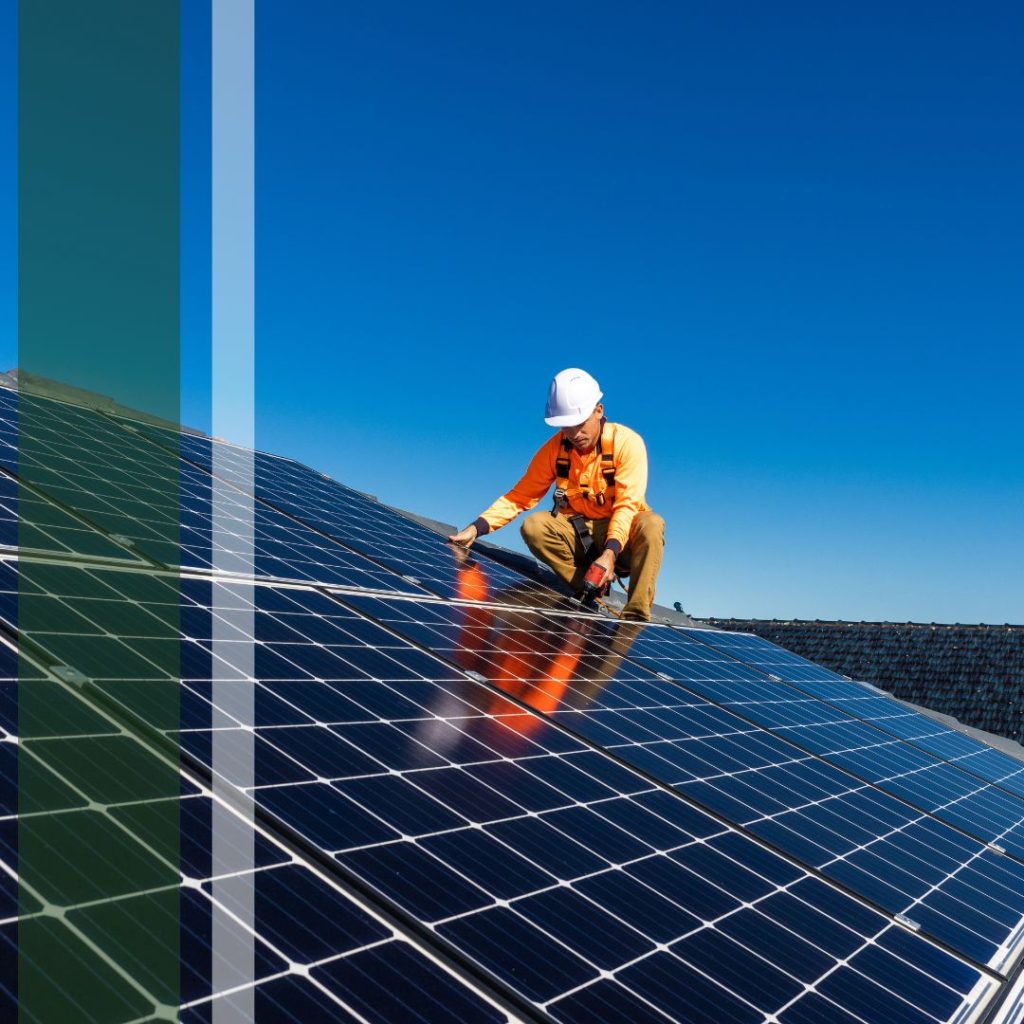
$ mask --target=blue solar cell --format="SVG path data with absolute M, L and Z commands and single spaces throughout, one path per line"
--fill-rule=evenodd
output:
M 429 835 L 419 842 L 425 850 L 498 899 L 508 900 L 525 893 L 543 890 L 557 882 L 558 878 L 482 829 Z
M 184 1007 L 179 1016 L 180 1024 L 211 1024 L 226 1017 L 248 1015 L 251 998 L 252 1013 L 256 1022 L 271 1021 L 287 1024 L 358 1024 L 359 1018 L 347 1010 L 325 990 L 311 981 L 295 975 L 285 975 L 260 984 L 252 992 L 234 993 Z
M 667 899 L 654 888 L 624 871 L 602 873 L 579 881 L 573 887 L 596 904 L 650 937 L 655 943 L 668 943 L 682 935 L 701 929 L 702 919 L 684 905 L 687 901 L 685 893 L 676 893 Z M 741 922 L 737 919 L 737 927 L 744 927 L 749 915 L 744 915 Z
M 846 682 L 846 677 L 753 635 L 715 630 L 697 630 L 680 628 L 680 633 L 711 646 L 715 649 L 732 655 L 738 660 L 765 670 L 783 679 L 814 681 Z
M 616 982 L 600 980 L 562 999 L 548 1007 L 549 1013 L 559 1021 L 601 1020 L 629 1022 L 633 1024 L 664 1024 L 668 1018 L 649 1004 L 641 1000 Z
M 827 1001 L 816 994 L 812 993 L 802 1000 L 787 1008 L 779 1018 L 781 1024 L 858 1024 L 863 1018 L 855 1017 L 841 1009 L 834 1003 Z
M 519 914 L 502 906 L 464 917 L 438 927 L 438 932 L 469 952 L 472 957 L 537 1003 L 545 1003 L 598 977 L 598 970 L 561 943 L 552 938 Z
M 517 910 L 544 932 L 560 940 L 583 955 L 586 960 L 605 970 L 613 970 L 621 965 L 624 959 L 636 959 L 654 950 L 657 944 L 649 937 L 613 916 L 584 896 L 564 887 L 558 887 L 525 898 L 518 903 Z
M 389 938 L 390 930 L 368 915 L 356 912 L 348 898 L 324 885 L 322 881 L 307 868 L 295 863 L 257 872 L 253 877 L 255 912 L 262 936 L 294 963 L 309 964 Z
M 378 776 L 348 779 L 336 783 L 336 787 L 348 797 L 381 817 L 401 834 L 412 834 L 419 830 L 425 830 L 432 833 L 460 827 L 464 824 L 466 819 L 418 788 L 409 787 L 397 776 Z
M 865 1019 L 890 1021 L 894 1024 L 925 1024 L 933 1019 L 925 1012 L 916 1008 L 913 1004 L 898 997 L 851 969 L 843 969 L 830 975 L 820 984 L 818 991 Z
M 959 1003 L 956 993 L 952 990 L 931 984 L 929 978 L 922 974 L 916 978 L 912 975 L 906 993 L 907 1000 L 915 1007 L 931 1017 L 941 1020 L 947 1019 L 957 1011 Z M 850 960 L 850 966 L 878 978 L 884 984 L 894 971 L 899 969 L 899 959 L 880 946 L 876 945 L 862 950 Z
M 326 782 L 313 784 L 272 788 L 259 793 L 260 804 L 319 848 L 337 852 L 399 839 L 401 835 L 377 815 L 364 810 Z
M 334 991 L 344 992 L 348 1003 L 371 1024 L 393 1024 L 399 1022 L 414 1024 L 495 1024 L 506 1019 L 505 1015 L 476 997 L 453 978 L 439 971 L 405 945 L 395 944 L 388 947 L 375 947 L 345 958 L 334 960 L 312 971 L 312 977 Z
M 720 925 L 720 931 L 738 943 L 776 964 L 789 975 L 806 984 L 812 983 L 831 967 L 831 957 L 811 942 L 807 941 L 764 914 L 755 914 L 744 920 L 740 929 L 738 920 L 728 919 Z
M 753 1024 L 764 1020 L 763 1012 L 744 1002 L 704 974 L 682 963 L 677 956 L 668 952 L 659 952 L 640 961 L 622 972 L 622 984 L 648 993 L 651 1002 L 675 1020 L 684 1020 L 689 1024 L 720 1024 L 723 1020 L 733 1024 Z
M 735 993 L 767 1014 L 790 1002 L 802 992 L 803 984 L 792 976 L 773 966 L 769 959 L 763 959 L 764 953 L 772 958 L 772 951 L 751 950 L 758 956 L 753 959 L 742 956 L 743 950 L 752 947 L 738 943 L 718 931 L 704 930 L 676 943 L 671 948 L 675 954 L 692 965 L 701 964 L 714 979 L 730 991 Z
M 340 861 L 420 920 L 434 922 L 479 911 L 493 903 L 493 898 L 483 889 L 454 872 L 445 869 L 445 865 L 416 844 L 403 842 L 352 851 L 338 855 Z M 516 952 L 509 949 L 510 959 L 515 959 Z

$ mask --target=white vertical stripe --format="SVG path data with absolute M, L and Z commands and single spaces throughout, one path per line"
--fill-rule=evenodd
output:
M 212 0 L 211 267 L 212 433 L 252 449 L 254 440 L 254 0 Z M 214 875 L 234 876 L 213 882 L 213 896 L 251 927 L 256 923 L 251 871 L 255 863 L 251 802 L 244 807 L 245 821 L 224 810 L 213 800 L 212 853 Z M 254 1020 L 254 949 L 252 935 L 215 910 L 212 935 L 213 959 L 211 974 L 215 991 L 245 984 L 232 998 L 213 1002 L 213 1024 L 238 1024 Z M 253 574 L 253 512 L 251 500 L 241 500 L 237 491 L 217 482 L 219 471 L 218 446 L 213 444 L 212 538 L 214 570 Z M 254 676 L 254 645 L 228 641 L 238 627 L 253 637 L 253 608 L 242 596 L 244 588 L 214 588 L 214 602 L 223 612 L 213 616 L 213 663 L 226 662 L 245 680 Z M 246 729 L 213 732 L 212 757 L 214 794 L 237 801 L 235 786 L 245 789 L 254 783 L 254 735 Z M 254 725 L 252 686 L 213 681 L 214 702 L 243 724 Z M 232 476 L 249 494 L 253 492 L 252 456 L 245 466 L 233 461 Z M 226 545 L 234 554 L 226 556 L 220 549 Z

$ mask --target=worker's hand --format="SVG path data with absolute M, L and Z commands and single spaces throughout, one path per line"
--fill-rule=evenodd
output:
M 615 561 L 615 552 L 610 549 L 606 549 L 595 560 L 593 564 L 597 566 L 601 566 L 604 571 L 604 576 L 602 579 L 602 585 L 611 581 L 614 575 Z
M 448 542 L 468 548 L 476 540 L 478 535 L 476 526 L 472 524 L 458 532 L 448 537 Z

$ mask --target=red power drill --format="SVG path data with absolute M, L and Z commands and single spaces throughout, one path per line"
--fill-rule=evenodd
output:
M 583 582 L 583 592 L 581 598 L 581 603 L 588 607 L 593 605 L 597 599 L 605 594 L 609 586 L 603 582 L 605 571 L 601 565 L 594 562 L 586 572 Z

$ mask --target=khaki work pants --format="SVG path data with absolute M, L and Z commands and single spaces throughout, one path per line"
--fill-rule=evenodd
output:
M 655 594 L 656 579 L 661 566 L 664 541 L 664 519 L 655 513 L 648 511 L 635 515 L 628 542 L 616 560 L 616 572 L 622 575 L 629 573 L 628 598 L 621 617 L 648 621 Z M 587 568 L 581 543 L 568 517 L 561 514 L 553 517 L 549 511 L 534 512 L 523 521 L 521 529 L 522 537 L 532 553 L 556 572 L 575 593 L 582 590 L 584 576 Z M 598 553 L 604 549 L 609 519 L 585 520 L 594 540 Z

